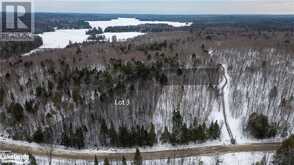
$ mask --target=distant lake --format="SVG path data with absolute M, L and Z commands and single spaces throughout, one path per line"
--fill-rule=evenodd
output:
M 97 28 L 99 27 L 103 29 L 101 30 L 105 30 L 107 27 L 116 26 L 134 26 L 142 24 L 167 24 L 176 27 L 191 26 L 192 23 L 188 22 L 186 23 L 182 22 L 178 22 L 160 21 L 142 21 L 138 19 L 134 18 L 116 18 L 118 19 L 114 19 L 107 21 L 88 21 L 91 27 L 95 27 Z
M 68 29 L 64 30 L 56 30 L 53 32 L 47 32 L 39 35 L 41 36 L 43 40 L 43 45 L 39 48 L 64 48 L 68 45 L 70 41 L 73 43 L 80 43 L 87 40 L 88 36 L 87 34 L 86 36 L 86 31 L 89 29 Z M 105 37 L 105 39 L 111 42 L 112 38 L 112 36 L 116 36 L 118 41 L 122 41 L 142 35 L 144 35 L 144 33 L 136 32 L 123 32 L 119 33 L 102 33 Z
M 88 36 L 85 32 L 89 29 L 58 29 L 53 32 L 46 32 L 39 35 L 41 36 L 43 40 L 43 45 L 39 48 L 64 48 L 68 45 L 70 41 L 73 43 L 80 43 L 87 40 Z M 159 21 L 142 21 L 135 18 L 116 18 L 118 19 L 114 19 L 107 21 L 87 21 L 93 29 L 95 27 L 101 27 L 103 31 L 104 29 L 108 27 L 113 26 L 129 26 L 134 25 L 132 26 L 143 24 L 167 24 L 176 27 L 186 26 L 190 26 L 192 24 L 190 23 L 177 22 Z M 136 32 L 120 32 L 116 33 L 104 33 L 107 41 L 108 39 L 111 43 L 111 39 L 114 35 L 117 37 L 118 41 L 122 41 L 142 35 L 144 35 L 144 33 Z

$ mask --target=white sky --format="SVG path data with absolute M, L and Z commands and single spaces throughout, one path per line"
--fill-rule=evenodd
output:
M 34 0 L 35 7 L 35 11 L 40 12 L 69 12 L 92 13 L 120 13 L 124 14 L 128 13 L 133 14 L 294 14 L 294 0 Z

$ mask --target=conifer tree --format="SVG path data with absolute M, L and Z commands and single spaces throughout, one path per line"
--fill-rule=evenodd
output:
M 273 165 L 293 165 L 294 161 L 294 135 L 291 135 L 290 137 L 282 142 L 282 144 L 274 156 L 274 158 Z
M 33 165 L 37 165 L 37 163 L 35 157 L 31 154 L 29 152 L 28 156 L 29 154 L 29 161 L 30 163 L 28 164 Z
M 94 165 L 98 165 L 98 161 L 96 156 L 95 154 L 94 161 Z
M 214 137 L 212 138 L 216 139 L 220 137 L 221 132 L 220 127 L 217 121 L 216 121 L 214 125 L 214 132 L 215 130 Z
M 167 126 L 166 128 L 165 126 L 164 131 L 161 136 L 160 139 L 162 143 L 169 143 L 170 141 L 170 136 L 171 136 L 169 132 Z
M 128 130 L 125 126 L 121 126 L 119 129 L 119 146 L 124 147 L 128 147 L 129 143 L 130 143 L 129 140 L 130 140 L 129 138 L 129 134 Z
M 148 133 L 148 144 L 149 146 L 153 146 L 156 142 L 156 135 L 155 128 L 153 123 L 151 123 L 151 127 Z
M 127 162 L 125 157 L 123 155 L 122 160 L 122 165 L 127 165 Z
M 118 146 L 118 135 L 114 126 L 112 122 L 111 125 L 111 126 L 108 132 L 110 138 L 110 142 L 112 146 Z
M 78 128 L 76 131 L 74 138 L 74 143 L 72 145 L 76 146 L 79 150 L 80 149 L 84 147 L 85 146 L 84 141 L 83 129 L 82 128 Z
M 103 144 L 101 145 L 106 145 L 106 142 L 108 134 L 108 128 L 104 119 L 103 119 L 101 123 L 100 132 L 100 142 Z
M 180 143 L 185 144 L 189 142 L 190 141 L 190 137 L 189 134 L 190 134 L 188 129 L 186 125 L 187 124 L 183 124 L 181 130 L 181 134 L 182 132 L 181 137 Z
M 172 122 L 173 126 L 171 139 L 170 139 L 172 144 L 177 144 L 181 142 L 183 135 L 182 126 L 183 128 L 183 119 L 179 111 L 174 111 L 173 114 L 172 118 Z
M 110 165 L 110 163 L 107 157 L 106 159 L 105 157 L 104 161 L 104 165 Z
M 63 145 L 67 147 L 71 146 L 70 145 L 70 140 L 65 130 L 62 134 L 61 145 Z
M 134 165 L 142 165 L 142 157 L 138 148 L 137 147 L 134 159 Z

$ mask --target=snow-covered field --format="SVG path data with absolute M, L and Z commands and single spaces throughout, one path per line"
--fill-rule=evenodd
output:
M 99 27 L 103 29 L 101 30 L 105 30 L 107 27 L 116 26 L 134 26 L 142 24 L 167 24 L 176 27 L 189 26 L 193 23 L 176 22 L 164 21 L 142 21 L 138 19 L 134 18 L 116 18 L 118 19 L 114 19 L 107 21 L 88 21 L 91 27 Z

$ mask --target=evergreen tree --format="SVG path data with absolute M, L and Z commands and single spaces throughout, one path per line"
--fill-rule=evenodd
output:
M 200 139 L 200 132 L 198 128 L 200 127 L 197 125 L 193 127 L 191 131 L 191 141 L 196 142 Z
M 70 123 L 69 129 L 68 133 L 69 132 L 68 136 L 69 140 L 69 146 L 72 147 L 76 147 L 74 146 L 75 142 L 75 137 L 72 126 L 72 123 Z
M 182 139 L 183 135 L 182 129 L 183 125 L 183 119 L 179 111 L 175 111 L 173 112 L 172 121 L 173 127 L 172 131 L 172 135 L 171 142 L 174 144 L 180 143 Z
M 143 125 L 140 130 L 139 141 L 139 146 L 143 146 L 147 145 L 148 137 L 148 133 L 145 129 Z
M 213 139 L 214 140 L 220 137 L 220 128 L 217 122 L 216 120 L 216 122 L 212 122 L 209 127 L 207 131 L 207 135 L 209 139 Z
M 110 138 L 110 142 L 112 146 L 118 146 L 118 140 L 119 142 L 118 137 L 118 136 L 114 126 L 113 123 L 111 123 L 111 127 L 108 132 Z
M 261 139 L 265 138 L 274 137 L 277 133 L 276 127 L 268 122 L 268 117 L 262 114 L 252 113 L 249 117 L 247 128 L 251 135 L 252 135 L 256 138 Z
M 213 131 L 214 129 L 214 132 L 212 138 L 214 139 L 218 139 L 220 136 L 221 132 L 220 127 L 217 121 L 214 123 L 213 129 L 214 127 Z
M 44 142 L 44 136 L 42 131 L 41 128 L 36 129 L 38 130 L 33 134 L 33 141 L 37 143 L 41 143 Z
M 137 127 L 132 127 L 130 132 L 130 136 L 131 136 L 133 140 L 132 141 L 132 147 L 134 145 L 138 145 L 140 140 L 139 133 L 140 135 L 140 130 L 138 124 Z
M 127 162 L 125 157 L 123 155 L 122 160 L 122 165 L 127 165 Z
M 294 163 L 294 135 L 291 135 L 288 139 L 284 140 L 281 146 L 277 151 L 274 157 L 273 165 L 293 165 Z
M 169 143 L 170 141 L 170 136 L 171 136 L 169 132 L 167 126 L 166 128 L 165 126 L 164 131 L 161 136 L 160 139 L 162 143 Z
M 190 132 L 187 127 L 186 124 L 183 124 L 181 129 L 182 135 L 181 133 L 181 138 L 180 143 L 182 144 L 186 144 L 190 141 L 190 137 L 189 133 L 190 135 L 189 131 Z
M 151 127 L 148 133 L 148 142 L 147 142 L 149 146 L 153 146 L 156 142 L 157 140 L 156 139 L 156 135 L 155 128 L 153 124 L 154 123 L 151 123 Z
M 128 146 L 130 142 L 128 129 L 124 126 L 121 126 L 119 129 L 119 146 L 124 147 L 128 147 Z
M 107 157 L 106 159 L 105 157 L 104 161 L 104 165 L 110 165 L 110 163 Z
M 18 103 L 13 103 L 13 102 L 9 105 L 8 110 L 8 114 L 9 112 L 17 123 L 18 121 L 18 123 L 23 121 L 24 117 L 24 111 L 22 105 Z
M 98 161 L 96 156 L 95 154 L 94 161 L 94 165 L 98 165 Z
M 76 131 L 74 138 L 74 143 L 72 145 L 77 147 L 79 149 L 83 148 L 85 146 L 84 141 L 83 129 L 82 128 L 78 128 Z
M 71 145 L 70 140 L 66 132 L 64 131 L 62 134 L 61 141 L 61 145 L 63 145 L 67 147 L 69 147 Z
M 29 152 L 28 156 L 29 154 L 29 163 L 30 161 L 29 165 L 37 165 L 37 163 L 35 157 L 31 154 Z
M 199 125 L 198 130 L 199 128 L 199 134 L 200 132 L 199 136 L 200 134 L 199 140 L 204 141 L 207 139 L 207 133 L 206 135 L 207 130 L 206 132 L 207 128 L 205 123 L 201 124 L 203 125 Z
M 134 159 L 134 165 L 142 165 L 142 157 L 138 148 L 137 147 Z
M 100 132 L 100 141 L 102 144 L 103 145 L 107 145 L 108 130 L 108 128 L 104 119 L 103 119 L 101 123 Z

